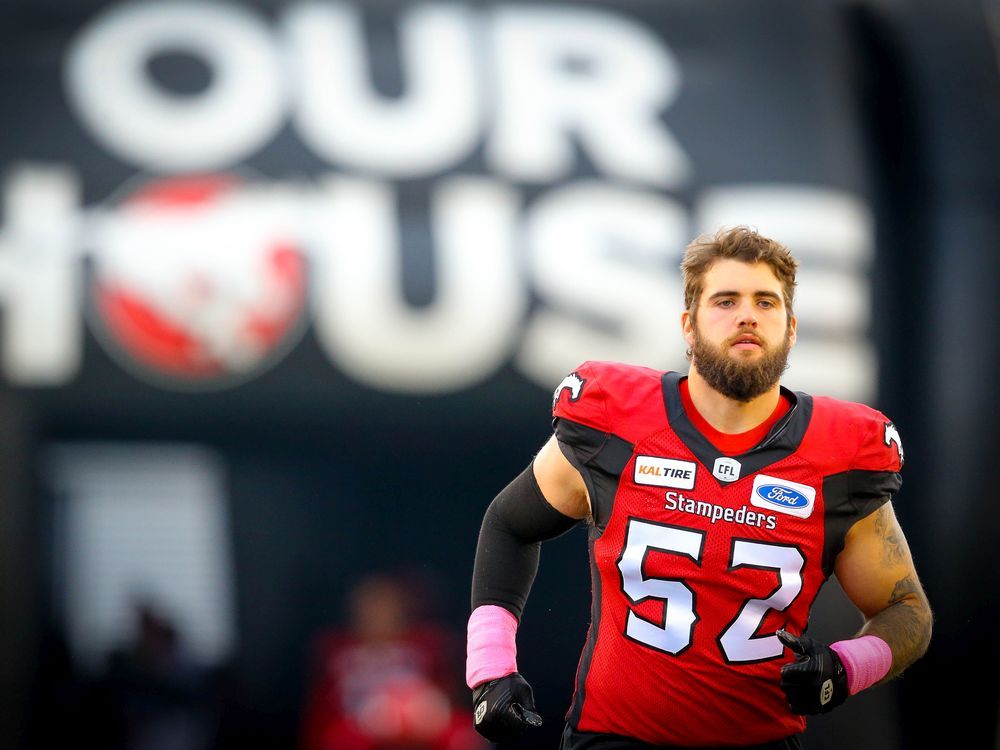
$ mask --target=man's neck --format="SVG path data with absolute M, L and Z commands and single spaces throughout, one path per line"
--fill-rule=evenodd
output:
M 726 396 L 709 385 L 692 365 L 689 370 L 688 379 L 688 389 L 691 400 L 701 416 L 714 428 L 722 433 L 735 434 L 745 432 L 754 428 L 762 423 L 774 412 L 780 397 L 780 386 L 777 382 L 770 390 L 748 402 L 737 401 Z

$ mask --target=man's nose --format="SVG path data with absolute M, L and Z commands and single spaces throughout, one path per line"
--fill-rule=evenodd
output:
M 752 302 L 740 304 L 738 311 L 738 323 L 743 326 L 757 327 L 758 323 L 756 316 L 756 311 Z

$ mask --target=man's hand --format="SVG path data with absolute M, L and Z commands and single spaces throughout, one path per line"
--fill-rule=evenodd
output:
M 475 729 L 490 742 L 499 742 L 517 738 L 527 726 L 538 727 L 542 725 L 542 718 L 535 710 L 532 688 L 519 673 L 515 672 L 509 675 L 480 684 L 473 690 L 474 722 Z
M 797 637 L 784 630 L 778 630 L 776 634 L 781 642 L 797 655 L 796 661 L 782 666 L 780 684 L 786 695 L 791 710 L 798 714 L 813 714 L 826 713 L 844 702 L 849 695 L 846 671 L 838 655 L 828 646 L 806 636 Z

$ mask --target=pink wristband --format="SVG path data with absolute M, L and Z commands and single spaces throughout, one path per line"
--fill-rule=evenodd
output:
M 481 605 L 473 611 L 468 622 L 466 681 L 469 688 L 473 688 L 486 681 L 502 677 L 517 671 L 515 638 L 518 622 L 514 615 L 502 607 L 494 605 Z
M 853 695 L 876 683 L 888 673 L 892 664 L 892 652 L 887 643 L 877 636 L 868 635 L 831 644 L 830 648 L 836 652 L 844 665 L 847 677 L 849 694 Z

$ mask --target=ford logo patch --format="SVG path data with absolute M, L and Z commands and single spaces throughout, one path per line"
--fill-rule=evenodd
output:
M 809 503 L 809 499 L 799 492 L 791 488 L 784 486 L 772 484 L 765 484 L 760 486 L 756 490 L 756 494 L 763 500 L 774 505 L 785 508 L 805 508 Z

